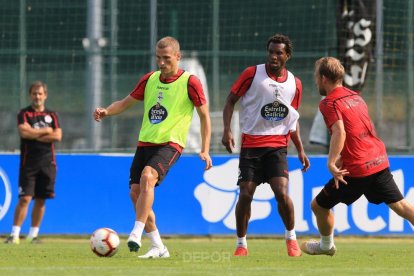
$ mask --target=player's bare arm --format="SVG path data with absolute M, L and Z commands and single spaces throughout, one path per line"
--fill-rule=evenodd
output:
M 335 181 L 335 185 L 338 190 L 340 182 L 347 184 L 347 182 L 342 178 L 349 173 L 346 169 L 342 169 L 336 165 L 337 162 L 340 158 L 340 154 L 344 146 L 346 135 L 344 125 L 342 120 L 337 120 L 331 127 L 332 134 L 331 137 L 330 148 L 328 158 L 328 168 L 333 176 Z
M 27 139 L 33 140 L 38 138 L 44 135 L 47 135 L 53 133 L 53 128 L 49 127 L 41 128 L 36 129 L 32 127 L 27 123 L 26 122 L 22 124 L 19 124 L 18 126 L 19 134 L 22 138 Z
M 240 97 L 231 93 L 230 93 L 227 98 L 225 106 L 223 110 L 223 122 L 224 128 L 222 140 L 222 144 L 226 147 L 226 150 L 230 153 L 232 153 L 235 147 L 235 143 L 233 135 L 231 129 L 231 121 L 234 110 L 234 107 L 237 102 L 240 98 Z
M 291 137 L 294 144 L 296 148 L 298 154 L 298 158 L 302 165 L 302 171 L 305 172 L 309 169 L 310 165 L 310 162 L 304 150 L 300 135 L 300 126 L 299 122 L 297 122 L 296 131 L 292 132 L 291 133 Z
M 211 121 L 207 104 L 202 105 L 196 108 L 198 114 L 200 119 L 200 128 L 202 143 L 201 148 L 201 152 L 199 153 L 200 159 L 206 162 L 205 170 L 211 169 L 212 165 L 212 161 L 210 156 L 209 153 L 211 137 Z
M 93 114 L 94 118 L 97 122 L 99 122 L 105 117 L 119 114 L 123 112 L 138 102 L 138 100 L 137 100 L 129 95 L 127 96 L 121 100 L 113 102 L 113 103 L 106 108 L 101 107 L 97 107 L 94 112 Z
M 59 142 L 62 140 L 62 130 L 61 128 L 57 128 L 53 130 L 53 132 L 39 137 L 36 139 L 37 141 L 46 143 Z

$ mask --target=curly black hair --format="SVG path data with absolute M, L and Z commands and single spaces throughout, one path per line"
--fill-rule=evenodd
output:
M 280 34 L 276 34 L 274 35 L 268 39 L 267 46 L 267 50 L 271 42 L 272 43 L 281 43 L 285 44 L 285 48 L 286 52 L 289 56 L 292 56 L 293 46 L 292 42 L 288 36 Z

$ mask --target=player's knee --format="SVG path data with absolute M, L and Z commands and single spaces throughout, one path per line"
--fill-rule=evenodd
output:
M 141 175 L 140 184 L 140 194 L 145 193 L 147 193 L 151 191 L 155 188 L 155 183 L 156 185 L 157 179 L 150 173 L 144 173 Z
M 140 195 L 146 197 L 144 196 L 148 196 L 146 195 L 154 192 L 155 185 L 151 185 L 153 184 L 147 182 L 146 184 L 140 184 L 142 185 L 141 190 L 141 191 Z
M 322 207 L 317 203 L 315 199 L 313 199 L 311 203 L 311 208 L 314 214 L 317 214 L 322 212 L 326 213 L 324 212 L 329 212 L 329 209 L 326 209 Z
M 35 201 L 35 205 L 40 206 L 44 206 L 46 201 L 45 199 L 41 198 L 36 198 Z
M 413 213 L 414 211 L 413 206 L 403 199 L 397 202 L 389 204 L 388 206 L 396 213 L 400 216 L 404 218 L 407 218 L 407 214 Z
M 271 185 L 271 188 L 275 196 L 275 198 L 279 201 L 284 201 L 289 199 L 288 192 L 288 187 L 287 183 L 277 183 Z
M 31 201 L 32 198 L 31 197 L 23 196 L 25 197 L 20 197 L 19 202 L 18 204 L 22 207 L 24 207 L 28 206 Z
M 241 189 L 239 196 L 239 202 L 246 203 L 251 203 L 251 202 L 253 199 L 253 194 L 247 191 L 242 191 Z
M 144 169 L 141 175 L 140 181 L 140 185 L 147 183 L 154 183 L 154 186 L 157 180 L 158 176 L 154 175 L 154 174 L 151 170 L 147 169 Z M 142 190 L 142 185 L 141 188 Z
M 280 192 L 275 193 L 275 197 L 277 202 L 280 203 L 285 203 L 289 201 L 290 199 L 290 198 L 287 192 L 282 191 L 278 191 Z
M 311 208 L 314 213 L 315 211 L 315 209 L 318 208 L 317 204 L 315 200 L 312 200 L 310 206 L 311 204 Z

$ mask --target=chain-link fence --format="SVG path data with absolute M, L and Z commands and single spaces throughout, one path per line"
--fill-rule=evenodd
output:
M 303 82 L 303 97 L 300 111 L 302 138 L 306 149 L 311 152 L 325 152 L 325 148 L 310 144 L 308 137 L 320 98 L 313 81 L 313 64 L 317 58 L 327 55 L 337 56 L 337 2 L 329 0 L 263 1 L 238 0 L 174 1 L 159 0 L 155 1 L 79 0 L 65 1 L 61 0 L 11 1 L 0 0 L 0 151 L 13 151 L 19 148 L 16 120 L 17 111 L 28 104 L 27 89 L 31 82 L 40 79 L 49 85 L 48 107 L 59 112 L 64 135 L 62 142 L 57 145 L 57 150 L 68 152 L 91 151 L 132 151 L 136 144 L 142 118 L 143 105 L 139 104 L 123 114 L 98 124 L 92 121 L 92 111 L 96 105 L 106 106 L 116 99 L 122 98 L 129 93 L 143 74 L 154 68 L 154 42 L 167 34 L 179 39 L 185 58 L 198 64 L 205 76 L 213 122 L 212 152 L 225 152 L 220 143 L 222 132 L 221 111 L 232 84 L 245 67 L 265 62 L 267 38 L 276 33 L 288 34 L 294 44 L 293 58 L 288 61 L 288 68 Z M 362 93 L 368 104 L 379 133 L 384 140 L 390 152 L 412 153 L 413 91 L 413 1 L 397 0 L 383 0 L 377 10 L 374 34 L 380 35 L 381 41 L 373 40 L 373 53 L 366 72 L 366 82 Z

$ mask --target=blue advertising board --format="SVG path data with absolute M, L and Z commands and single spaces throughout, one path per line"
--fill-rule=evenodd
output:
M 41 228 L 41 234 L 88 234 L 100 227 L 109 227 L 123 234 L 129 233 L 134 224 L 134 209 L 129 196 L 129 169 L 132 159 L 132 155 L 79 155 L 59 154 L 57 158 L 58 168 L 55 199 L 47 201 L 46 212 Z M 222 155 L 213 156 L 214 167 L 208 171 L 204 171 L 204 163 L 195 155 L 183 155 L 173 167 L 162 184 L 156 188 L 154 208 L 157 218 L 157 224 L 161 234 L 184 235 L 198 235 L 235 234 L 235 218 L 234 211 L 238 195 L 237 181 L 238 173 L 238 157 L 233 155 Z M 390 210 L 385 204 L 377 205 L 369 204 L 363 196 L 351 206 L 340 204 L 333 209 L 335 216 L 335 232 L 344 235 L 385 235 L 412 234 L 413 227 Z M 289 193 L 295 205 L 295 228 L 298 234 L 317 234 L 316 222 L 310 208 L 310 202 L 331 177 L 326 168 L 327 156 L 310 156 L 311 168 L 306 174 L 300 171 L 301 165 L 295 156 L 288 157 L 290 178 Z M 278 214 L 275 198 L 268 184 L 262 184 L 257 188 L 252 204 L 252 213 L 248 230 L 249 235 L 284 235 L 284 226 Z M 13 220 L 13 212 L 18 200 L 17 191 L 19 156 L 14 154 L 1 154 L 0 159 L 0 234 L 9 233 Z M 392 173 L 396 182 L 403 194 L 410 202 L 414 202 L 414 156 L 391 156 L 390 160 Z M 22 234 L 27 233 L 30 225 L 30 209 L 26 220 L 22 227 Z

